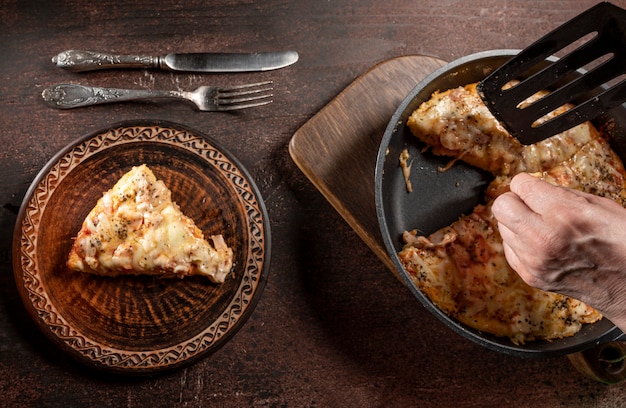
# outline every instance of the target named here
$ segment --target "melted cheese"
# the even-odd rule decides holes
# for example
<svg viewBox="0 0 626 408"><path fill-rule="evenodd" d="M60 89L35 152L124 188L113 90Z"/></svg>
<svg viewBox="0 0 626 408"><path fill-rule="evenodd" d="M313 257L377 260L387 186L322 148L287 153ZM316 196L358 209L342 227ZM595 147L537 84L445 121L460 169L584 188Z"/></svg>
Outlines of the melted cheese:
<svg viewBox="0 0 626 408"><path fill-rule="evenodd" d="M419 239L414 231L405 233L404 238L407 244L399 254L400 259L416 284L442 311L463 323L478 330L510 338L514 343L519 344L538 339L552 339L570 336L579 331L583 323L592 323L601 317L598 312L579 301L559 294L538 290L529 286L511 269L506 261L502 244L497 228L497 223L491 213L490 206L479 205L471 215L464 217L426 239Z"/></svg>
<svg viewBox="0 0 626 408"><path fill-rule="evenodd" d="M412 280L429 299L443 311L463 323L478 330L510 338L515 344L540 339L548 340L570 336L578 332L583 324L597 321L602 317L597 311L577 300L561 295L535 289L527 285L510 267L506 261L496 221L491 213L491 203L495 197L508 190L511 177L521 172L528 172L550 183L608 197L624 206L626 199L626 172L620 159L611 149L607 140L589 121L535 144L526 146L508 134L488 110L476 92L476 83L442 92L437 92L411 115L407 123L414 135L431 147L435 154L450 156L492 173L495 178L485 191L486 205L480 205L469 215L427 237L419 236L413 231L404 233L405 245L399 256Z"/></svg>
<svg viewBox="0 0 626 408"><path fill-rule="evenodd" d="M407 124L415 135L430 146L435 154L459 158L468 163L497 175L512 175L522 172L535 172L550 168L570 158L583 146L597 135L595 128L588 122L584 123L558 135L532 145L524 145L510 135L489 111L476 91L476 84L471 84L464 87L455 88L444 92L435 92L431 99L421 105L408 119Z"/></svg>
<svg viewBox="0 0 626 408"><path fill-rule="evenodd" d="M104 275L145 274L167 276L205 275L215 282L223 282L232 268L232 252L221 235L212 236L213 248L204 238L202 233L190 218L186 217L171 199L171 193L164 183L156 178L147 166L143 165L134 168L123 176L112 189L106 192L86 218L75 240L68 262L70 269Z"/></svg>
<svg viewBox="0 0 626 408"><path fill-rule="evenodd" d="M408 152L408 149L404 149L399 156L399 160L403 175L407 192L412 192L412 184L410 178L410 156Z"/></svg>

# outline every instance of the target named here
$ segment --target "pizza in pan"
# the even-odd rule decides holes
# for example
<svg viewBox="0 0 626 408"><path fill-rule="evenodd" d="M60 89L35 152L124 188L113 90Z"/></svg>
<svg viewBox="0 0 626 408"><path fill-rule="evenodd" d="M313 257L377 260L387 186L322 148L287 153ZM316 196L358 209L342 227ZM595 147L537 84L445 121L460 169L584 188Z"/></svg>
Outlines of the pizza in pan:
<svg viewBox="0 0 626 408"><path fill-rule="evenodd" d="M406 231L403 236L405 245L398 255L412 280L426 296L446 314L475 329L510 339L515 345L535 340L551 340L575 335L585 323L592 323L602 318L599 312L574 298L529 287L507 264L497 223L491 212L491 204L496 197L506 191L512 176L525 171L550 183L610 198L624 206L626 196L626 172L620 159L610 147L605 134L588 122L533 145L524 145L510 135L492 115L476 92L476 83L442 92L436 92L411 115L407 123L413 134L437 154L451 157L490 172L495 178L485 190L485 203L475 207L472 213L428 236L421 236L415 231Z"/></svg>
<svg viewBox="0 0 626 408"><path fill-rule="evenodd" d="M154 275L164 277L182 277L194 275L207 276L212 282L222 283L230 272L233 264L233 253L221 235L211 236L212 246L204 237L202 232L189 217L185 216L171 197L171 192L162 181L157 179L147 165L135 166L101 197L85 219L75 239L67 261L67 266L72 270L107 276L130 275Z"/></svg>

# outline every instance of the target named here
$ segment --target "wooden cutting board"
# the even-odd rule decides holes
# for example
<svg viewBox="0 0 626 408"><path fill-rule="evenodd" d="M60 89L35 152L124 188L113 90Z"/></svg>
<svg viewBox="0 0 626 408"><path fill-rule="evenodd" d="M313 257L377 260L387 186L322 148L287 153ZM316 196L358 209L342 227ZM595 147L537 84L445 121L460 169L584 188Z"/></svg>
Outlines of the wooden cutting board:
<svg viewBox="0 0 626 408"><path fill-rule="evenodd" d="M289 147L290 155L296 164L362 239L399 279L398 273L386 251L379 228L375 204L375 171L378 149L384 132L394 112L411 90L425 77L445 64L441 59L422 56L404 56L382 62L363 74L299 129L292 137Z"/></svg>

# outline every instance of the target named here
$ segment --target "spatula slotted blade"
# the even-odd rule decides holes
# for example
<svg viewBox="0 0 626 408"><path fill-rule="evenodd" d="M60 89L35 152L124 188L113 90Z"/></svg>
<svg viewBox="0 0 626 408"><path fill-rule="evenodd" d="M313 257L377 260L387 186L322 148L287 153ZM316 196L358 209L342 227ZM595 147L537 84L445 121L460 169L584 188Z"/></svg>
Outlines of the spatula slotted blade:
<svg viewBox="0 0 626 408"><path fill-rule="evenodd" d="M626 11L610 3L602 2L557 28L526 48L478 84L478 92L489 109L511 134L525 144L532 144L569 129L585 121L594 119L626 101L626 79L621 78L626 72ZM548 120L542 118L565 104L571 104L573 108ZM552 57L558 52L581 41L584 43L559 59ZM541 91L549 91L548 95L532 103L526 100ZM515 85L502 89L512 81L520 81ZM586 71L586 67L595 65L592 69Z"/></svg>

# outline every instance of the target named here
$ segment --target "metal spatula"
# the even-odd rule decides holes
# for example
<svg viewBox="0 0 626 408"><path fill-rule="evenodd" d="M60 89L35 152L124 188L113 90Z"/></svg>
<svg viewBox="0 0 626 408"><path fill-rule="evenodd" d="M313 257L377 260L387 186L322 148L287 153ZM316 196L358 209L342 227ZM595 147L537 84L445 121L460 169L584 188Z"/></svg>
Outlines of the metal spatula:
<svg viewBox="0 0 626 408"><path fill-rule="evenodd" d="M610 3L602 2L567 22L529 46L479 83L478 92L490 110L512 135L525 144L532 144L599 116L626 101L626 79L620 77L626 74L626 11ZM566 103L574 104L574 108L538 125L538 120ZM550 94L523 108L519 104L542 90L549 90ZM559 59L553 58L547 63L546 59L567 47L577 45L582 42L578 47ZM519 84L503 91L503 87L512 80L520 80ZM587 72L581 75L579 68Z"/></svg>

